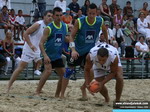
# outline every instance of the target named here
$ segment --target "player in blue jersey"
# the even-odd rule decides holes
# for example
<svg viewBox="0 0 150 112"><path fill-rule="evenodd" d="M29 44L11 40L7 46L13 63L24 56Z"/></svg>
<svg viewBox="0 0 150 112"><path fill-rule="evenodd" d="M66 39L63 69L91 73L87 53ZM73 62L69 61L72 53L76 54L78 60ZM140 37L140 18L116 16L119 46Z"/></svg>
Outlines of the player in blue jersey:
<svg viewBox="0 0 150 112"><path fill-rule="evenodd" d="M62 86L61 94L61 98L64 98L64 94L69 81L70 76L74 71L74 70L70 68L74 68L76 66L81 65L82 62L86 63L85 62L85 60L86 56L89 52L91 48L95 46L96 38L98 37L100 30L102 30L104 34L105 38L106 36L106 41L108 41L107 32L107 31L104 25L103 24L103 19L101 17L97 17L97 7L93 2L89 7L87 12L87 16L79 18L77 20L74 25L74 27L73 29L69 41L70 39L69 47L70 47L72 52L71 53L70 61L68 63L69 68L66 68L66 72L63 79ZM84 83L83 86L81 88L83 97L86 97L86 93L85 89L86 87Z"/></svg>
<svg viewBox="0 0 150 112"><path fill-rule="evenodd" d="M55 7L53 10L53 22L48 25L47 28L45 28L40 44L40 48L43 56L44 58L44 70L40 79L40 81L36 90L36 94L39 95L41 92L42 88L44 85L46 81L50 75L53 67L57 73L60 77L58 82L56 91L55 96L55 97L59 97L61 89L63 74L64 76L65 70L64 65L61 57L62 55L62 51L64 42L66 38L66 35L68 31L68 28L66 24L62 22L61 23L62 9L58 7ZM45 48L44 46L45 44Z"/></svg>

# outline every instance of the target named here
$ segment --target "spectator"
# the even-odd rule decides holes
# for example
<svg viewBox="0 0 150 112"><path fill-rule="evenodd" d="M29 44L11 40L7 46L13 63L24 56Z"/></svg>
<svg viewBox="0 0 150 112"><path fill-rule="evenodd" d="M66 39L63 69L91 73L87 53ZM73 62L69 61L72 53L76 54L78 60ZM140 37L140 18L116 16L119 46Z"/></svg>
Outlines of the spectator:
<svg viewBox="0 0 150 112"><path fill-rule="evenodd" d="M100 17L101 17L101 12L100 8L97 8L97 16Z"/></svg>
<svg viewBox="0 0 150 112"><path fill-rule="evenodd" d="M34 22L38 21L39 19L39 17L43 17L43 15L46 10L46 1L44 0L33 0L32 3L35 4L36 4L37 1L37 6L39 7L35 7L34 16Z"/></svg>
<svg viewBox="0 0 150 112"><path fill-rule="evenodd" d="M127 21L126 25L129 29L131 31L132 35L136 35L136 41L138 37L138 33L139 34L135 28L133 18L135 17L133 15L129 15L128 17L128 21Z"/></svg>
<svg viewBox="0 0 150 112"><path fill-rule="evenodd" d="M120 24L116 24L115 27L114 29L113 27L113 34L115 38L116 42L117 40L118 46L119 48L120 46L121 52L120 56L122 56L120 57L124 56L125 46L125 39L123 33L121 29L121 25Z"/></svg>
<svg viewBox="0 0 150 112"><path fill-rule="evenodd" d="M137 51L139 56L142 56L144 52L145 53L148 53L150 51L148 46L145 41L145 37L144 36L140 36L139 39L139 40L135 45L136 51Z"/></svg>
<svg viewBox="0 0 150 112"><path fill-rule="evenodd" d="M5 71L4 69L5 73L3 74L7 75L8 69L9 64L10 66L10 59L11 61L11 58L14 63L11 64L13 64L12 68L13 71L14 69L19 63L21 59L17 56L15 56L14 51L14 41L12 39L12 33L11 32L7 32L6 35L5 39L3 41L3 47L4 51L3 55L6 57L7 63L5 67ZM14 64L15 63L15 66Z"/></svg>
<svg viewBox="0 0 150 112"><path fill-rule="evenodd" d="M6 33L10 27L11 31L13 31L14 27L14 26L10 24L9 20L9 16L7 6L3 6L2 11L0 14L0 25L3 29L4 28L5 35Z"/></svg>
<svg viewBox="0 0 150 112"><path fill-rule="evenodd" d="M62 10L64 14L66 11L66 4L67 4L65 0L58 0L56 1L55 1L54 5L54 9L56 7L60 7Z"/></svg>
<svg viewBox="0 0 150 112"><path fill-rule="evenodd" d="M150 27L150 9L149 12L147 16L146 15L146 19Z"/></svg>
<svg viewBox="0 0 150 112"><path fill-rule="evenodd" d="M7 61L5 57L0 53L0 69L4 66L6 65Z"/></svg>
<svg viewBox="0 0 150 112"><path fill-rule="evenodd" d="M106 43L106 40L103 33L100 33L99 37L96 42L95 45L97 45L101 43Z"/></svg>
<svg viewBox="0 0 150 112"><path fill-rule="evenodd" d="M118 47L118 46L114 36L113 33L112 29L110 27L110 22L109 21L105 21L104 23L107 31L109 44L110 44L116 47L117 49ZM102 32L101 30L100 35Z"/></svg>
<svg viewBox="0 0 150 112"><path fill-rule="evenodd" d="M150 38L150 28L149 28L147 20L145 19L145 15L142 11L139 15L139 17L137 21L137 29L139 33L143 34L146 38L146 40L149 40Z"/></svg>
<svg viewBox="0 0 150 112"><path fill-rule="evenodd" d="M40 16L43 17L43 15L46 10L46 1L44 0L38 0L38 5Z"/></svg>
<svg viewBox="0 0 150 112"><path fill-rule="evenodd" d="M126 5L123 9L123 15L128 15L126 16L132 15L133 11L133 10L131 6L131 2L129 0L128 2L127 0Z"/></svg>
<svg viewBox="0 0 150 112"><path fill-rule="evenodd" d="M85 0L84 4L81 8L82 12L83 15L87 16L87 10L90 4L90 0Z"/></svg>
<svg viewBox="0 0 150 112"><path fill-rule="evenodd" d="M105 21L110 21L113 17L112 18L111 13L109 7L106 2L108 1L106 0L102 0L102 4L100 5L101 13L101 14Z"/></svg>
<svg viewBox="0 0 150 112"><path fill-rule="evenodd" d="M143 7L144 8L140 9L140 14L142 11L145 15L146 17L148 15L149 11L147 10L148 4L149 3L145 2L143 3Z"/></svg>
<svg viewBox="0 0 150 112"><path fill-rule="evenodd" d="M16 22L16 16L15 11L16 10L12 9L11 8L9 18L10 24L14 26L14 40L18 40L16 37L16 31L17 27Z"/></svg>
<svg viewBox="0 0 150 112"><path fill-rule="evenodd" d="M76 17L75 15L72 22L73 25L77 19L81 17L84 17L83 13L82 15L82 11L83 10L79 9L77 15L76 13Z"/></svg>
<svg viewBox="0 0 150 112"><path fill-rule="evenodd" d="M18 16L16 18L16 22L18 30L17 34L18 32L18 39L20 39L21 40L19 36L20 36L20 30L22 33L21 32L22 40L25 40L23 38L24 30L26 30L26 28L27 28L25 24L25 20L23 16L22 17L23 11L22 10L18 10Z"/></svg>
<svg viewBox="0 0 150 112"><path fill-rule="evenodd" d="M117 14L114 15L113 21L113 25L120 24L122 27L123 20L123 16L121 14L121 9L119 7L117 10Z"/></svg>
<svg viewBox="0 0 150 112"><path fill-rule="evenodd" d="M80 8L79 4L76 2L79 0L72 0L72 2L68 5L69 9L70 7L71 13L74 17Z"/></svg>
<svg viewBox="0 0 150 112"><path fill-rule="evenodd" d="M0 71L1 71L1 68L6 65L7 61L6 58L3 55L2 53L3 53L3 48L2 48L2 40L0 40ZM0 72L1 73L1 72Z"/></svg>
<svg viewBox="0 0 150 112"><path fill-rule="evenodd" d="M109 7L111 12L111 16L115 16L113 15L117 14L118 10L120 7L117 3L117 0L112 0L112 3Z"/></svg>
<svg viewBox="0 0 150 112"><path fill-rule="evenodd" d="M2 6L7 6L9 10L11 9L11 5L10 0L0 0L0 10L4 7Z"/></svg>
<svg viewBox="0 0 150 112"><path fill-rule="evenodd" d="M70 14L70 8L68 8L67 7L66 12L62 17L62 21L69 25L73 24L72 23L72 16Z"/></svg>
<svg viewBox="0 0 150 112"><path fill-rule="evenodd" d="M129 37L130 37L132 41L135 41L134 36L131 31L130 28L131 30L131 26L132 26L134 25L132 20L128 20L127 17L128 19L127 15L124 15L123 20L123 26L122 24L124 34ZM130 27L130 22L131 24L131 25Z"/></svg>

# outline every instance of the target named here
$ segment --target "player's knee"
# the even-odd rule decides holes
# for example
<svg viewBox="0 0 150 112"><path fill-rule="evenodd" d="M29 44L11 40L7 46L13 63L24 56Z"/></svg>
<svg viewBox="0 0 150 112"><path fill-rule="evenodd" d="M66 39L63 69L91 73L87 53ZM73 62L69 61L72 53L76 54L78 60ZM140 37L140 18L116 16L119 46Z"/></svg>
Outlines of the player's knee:
<svg viewBox="0 0 150 112"><path fill-rule="evenodd" d="M64 75L64 78L69 79L71 75L75 72L75 70L68 68L66 68L66 71Z"/></svg>
<svg viewBox="0 0 150 112"><path fill-rule="evenodd" d="M121 74L117 74L116 79L117 82L123 82L123 76Z"/></svg>
<svg viewBox="0 0 150 112"><path fill-rule="evenodd" d="M51 75L52 71L48 69L45 69L44 72L49 75L50 73Z"/></svg>

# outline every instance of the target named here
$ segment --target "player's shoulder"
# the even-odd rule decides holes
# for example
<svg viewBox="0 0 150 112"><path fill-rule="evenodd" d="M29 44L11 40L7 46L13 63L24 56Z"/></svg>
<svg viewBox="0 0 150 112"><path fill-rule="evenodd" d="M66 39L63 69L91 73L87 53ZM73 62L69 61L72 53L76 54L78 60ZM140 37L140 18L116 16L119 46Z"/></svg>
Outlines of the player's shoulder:
<svg viewBox="0 0 150 112"><path fill-rule="evenodd" d="M96 16L96 20L100 22L103 22L103 18L99 16Z"/></svg>

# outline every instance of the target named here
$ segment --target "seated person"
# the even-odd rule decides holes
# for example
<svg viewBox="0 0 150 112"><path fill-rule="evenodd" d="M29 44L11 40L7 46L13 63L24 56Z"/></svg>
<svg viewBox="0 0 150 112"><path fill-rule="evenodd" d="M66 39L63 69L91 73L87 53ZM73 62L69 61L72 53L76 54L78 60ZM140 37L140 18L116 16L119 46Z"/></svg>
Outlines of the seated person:
<svg viewBox="0 0 150 112"><path fill-rule="evenodd" d="M147 10L148 6L148 3L146 2L143 3L143 8L139 10L141 12L139 13L144 13L146 17L148 15L149 11Z"/></svg>
<svg viewBox="0 0 150 112"><path fill-rule="evenodd" d="M6 61L7 61L3 55L1 53L0 56L0 68L6 65Z"/></svg>
<svg viewBox="0 0 150 112"><path fill-rule="evenodd" d="M121 25L120 24L116 24L114 28L113 27L113 32L116 42L117 40L118 46L119 48L120 46L120 51L122 52L119 52L121 57L124 56L125 52L125 39L123 33L121 29ZM118 49L118 51L119 51L119 50Z"/></svg>
<svg viewBox="0 0 150 112"><path fill-rule="evenodd" d="M18 10L18 16L16 17L16 21L15 22L17 26L18 30L18 37L19 39L20 31L23 33L21 33L22 35L21 34L22 38L23 38L24 30L28 29L27 28L25 24L25 20L23 16L21 15L23 14L22 10ZM22 39L22 40L23 40L23 39Z"/></svg>
<svg viewBox="0 0 150 112"><path fill-rule="evenodd" d="M144 53L149 53L149 51L150 51L148 46L145 41L145 37L144 36L140 36L139 39L139 40L135 45L136 51L137 51L139 56L143 56Z"/></svg>
<svg viewBox="0 0 150 112"><path fill-rule="evenodd" d="M134 32L138 34L138 32L135 32L135 29L134 29L134 23L132 19L133 18L132 15L131 15L127 17L125 14L123 19L123 24L122 27L123 27L123 31L126 36L130 37L132 41L135 41L135 39L134 39L134 34L133 33ZM128 19L127 19L128 18Z"/></svg>
<svg viewBox="0 0 150 112"><path fill-rule="evenodd" d="M1 67L5 66L6 64L6 60L7 62L6 58L2 55L3 50L1 46L2 46L2 40L0 40L0 69L1 71Z"/></svg>
<svg viewBox="0 0 150 112"><path fill-rule="evenodd" d="M9 19L8 9L7 6L3 6L2 11L0 14L0 27L4 28L5 35L9 28L10 29L11 29L12 32L14 28L14 26L10 24Z"/></svg>
<svg viewBox="0 0 150 112"><path fill-rule="evenodd" d="M14 41L12 39L12 33L11 32L7 32L6 35L5 39L3 41L3 50L4 50L3 54L6 58L7 62L5 68L4 69L5 73L3 74L7 75L8 69L9 63L10 65L10 63L11 58L13 62L12 65L13 63L12 70L17 66L21 59L17 56L18 57L15 56L14 49Z"/></svg>
<svg viewBox="0 0 150 112"><path fill-rule="evenodd" d="M140 13L139 16L139 18L137 20L137 28L138 32L145 36L147 41L149 41L150 43L150 29L147 21L145 17L145 14L144 13Z"/></svg>

